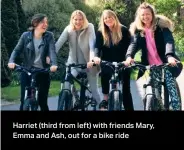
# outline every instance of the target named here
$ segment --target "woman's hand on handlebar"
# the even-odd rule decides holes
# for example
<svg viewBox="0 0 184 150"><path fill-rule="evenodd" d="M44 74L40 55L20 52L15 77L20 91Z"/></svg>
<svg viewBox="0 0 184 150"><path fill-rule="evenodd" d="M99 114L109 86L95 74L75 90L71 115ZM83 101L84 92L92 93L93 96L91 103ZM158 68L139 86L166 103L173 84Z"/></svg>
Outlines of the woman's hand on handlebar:
<svg viewBox="0 0 184 150"><path fill-rule="evenodd" d="M11 69L14 69L15 67L15 63L8 63L8 67Z"/></svg>
<svg viewBox="0 0 184 150"><path fill-rule="evenodd" d="M56 72L58 67L59 66L54 66L54 65L50 67L50 71L52 72Z"/></svg>
<svg viewBox="0 0 184 150"><path fill-rule="evenodd" d="M176 65L178 61L178 60L171 56L169 57L168 58L168 63L172 66L176 66Z"/></svg>
<svg viewBox="0 0 184 150"><path fill-rule="evenodd" d="M93 61L89 61L87 64L87 68L89 69L93 67L94 63Z"/></svg>
<svg viewBox="0 0 184 150"><path fill-rule="evenodd" d="M102 60L98 57L94 57L93 60L95 63L95 64L99 65L101 61Z"/></svg>
<svg viewBox="0 0 184 150"><path fill-rule="evenodd" d="M124 63L124 65L128 66L133 63L134 63L134 59L130 58L132 57L127 57L126 61L122 62Z"/></svg>

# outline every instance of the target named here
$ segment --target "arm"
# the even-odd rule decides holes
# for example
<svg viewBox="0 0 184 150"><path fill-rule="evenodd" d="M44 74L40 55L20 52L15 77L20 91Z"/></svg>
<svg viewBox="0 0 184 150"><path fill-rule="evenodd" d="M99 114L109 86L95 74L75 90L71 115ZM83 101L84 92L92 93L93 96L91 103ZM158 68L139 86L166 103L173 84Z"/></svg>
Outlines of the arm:
<svg viewBox="0 0 184 150"><path fill-rule="evenodd" d="M163 35L166 48L165 55L167 58L168 63L169 63L174 66L176 66L176 62L179 60L175 57L175 45L173 36L171 32L168 28L163 28Z"/></svg>
<svg viewBox="0 0 184 150"><path fill-rule="evenodd" d="M166 57L174 56L175 54L175 49L174 40L173 36L171 32L168 28L163 28L163 35L165 44L166 48L165 46L166 49L165 53Z"/></svg>
<svg viewBox="0 0 184 150"><path fill-rule="evenodd" d="M129 45L125 58L126 56L126 61L123 63L128 66L129 65L134 62L134 59L133 59L135 55L139 48L138 47L138 34L135 35L131 37L130 45Z"/></svg>
<svg viewBox="0 0 184 150"><path fill-rule="evenodd" d="M102 32L98 31L96 37L95 49L94 56L94 60L95 64L100 64L101 60L101 49L103 44L102 41L103 43L103 38L101 33Z"/></svg>
<svg viewBox="0 0 184 150"><path fill-rule="evenodd" d="M55 45L56 47L56 53L60 52L59 51L63 45L67 40L69 35L68 34L68 27L66 27L60 36Z"/></svg>
<svg viewBox="0 0 184 150"><path fill-rule="evenodd" d="M57 61L55 60L57 60L55 48L55 42L54 37L52 32L51 35L49 42L49 56L51 61L51 65L53 66L57 66Z"/></svg>
<svg viewBox="0 0 184 150"><path fill-rule="evenodd" d="M95 54L94 55L95 51L95 43L96 37L94 28L93 24L90 24L89 27L90 28L89 33L89 41L90 55L90 60L92 60L94 58Z"/></svg>
<svg viewBox="0 0 184 150"><path fill-rule="evenodd" d="M101 55L101 49L103 44L102 41L103 43L103 38L101 33L102 32L98 31L96 37L95 51L95 57L99 57L100 59Z"/></svg>
<svg viewBox="0 0 184 150"><path fill-rule="evenodd" d="M133 58L134 58L134 57L138 50L138 34L137 34L133 36L132 36L130 41L130 45L129 46L126 54L126 58L130 57Z"/></svg>
<svg viewBox="0 0 184 150"><path fill-rule="evenodd" d="M12 53L9 60L9 63L14 63L15 60L18 55L19 57L22 52L24 47L24 37L25 33L23 33L20 38Z"/></svg>

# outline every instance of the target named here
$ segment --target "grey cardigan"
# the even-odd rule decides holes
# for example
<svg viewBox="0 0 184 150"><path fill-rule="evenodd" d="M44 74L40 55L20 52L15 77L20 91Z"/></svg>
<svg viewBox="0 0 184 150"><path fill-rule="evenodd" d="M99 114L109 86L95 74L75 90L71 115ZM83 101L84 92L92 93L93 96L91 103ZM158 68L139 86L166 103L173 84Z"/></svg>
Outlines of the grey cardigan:
<svg viewBox="0 0 184 150"><path fill-rule="evenodd" d="M62 33L59 38L57 42L56 43L56 52L58 53L61 48L66 41L70 42L69 43L69 56L67 62L68 64L72 63L76 63L76 46L77 41L83 53L84 57L87 63L88 62L90 61L88 60L92 60L94 56L95 45L96 37L94 27L95 26L91 23L89 23L87 28L83 29L79 36L79 37L77 40L77 35L75 31L71 29L70 25L67 26ZM99 72L99 68L97 67L94 67L91 69L90 70L93 75L95 75Z"/></svg>

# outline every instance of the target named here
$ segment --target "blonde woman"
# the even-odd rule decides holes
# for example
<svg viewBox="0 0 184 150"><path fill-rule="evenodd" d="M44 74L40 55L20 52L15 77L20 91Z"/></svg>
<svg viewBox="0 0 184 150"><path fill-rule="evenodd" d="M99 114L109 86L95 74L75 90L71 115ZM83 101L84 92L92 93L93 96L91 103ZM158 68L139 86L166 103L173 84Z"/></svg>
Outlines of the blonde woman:
<svg viewBox="0 0 184 150"><path fill-rule="evenodd" d="M116 15L113 11L109 10L104 10L101 16L100 22L99 25L99 29L96 35L96 51L94 60L96 64L100 64L100 61L103 60L113 62L123 62L125 59L125 55L127 51L130 41L131 37L127 27L126 27L120 23ZM101 67L101 81L102 87L103 99L99 106L101 110L102 109L107 109L108 103L109 85L109 81L112 75L112 74L111 70L107 67L103 67L102 69ZM128 70L124 70L123 72L122 70L123 90L123 103L126 111L127 110L133 110L133 104L132 97L130 91L130 71Z"/></svg>
<svg viewBox="0 0 184 150"><path fill-rule="evenodd" d="M95 39L96 39L94 27L92 23L89 23L87 19L85 13L80 10L75 10L71 15L70 22L69 24L64 30L56 43L56 52L58 53L61 48L66 41L70 42L69 43L69 54L67 62L69 64L73 63L78 64L83 64L87 63L87 70L85 70L87 73L89 83L93 96L97 101L98 103L100 100L100 96L97 85L98 74L99 70L98 71L97 67L92 67L93 63L92 62L93 56L94 58ZM81 70L79 69L72 69L72 74L76 77Z"/></svg>
<svg viewBox="0 0 184 150"><path fill-rule="evenodd" d="M147 65L157 65L168 62L173 66L176 66L176 62L180 59L176 56L175 52L175 48L174 41L172 34L173 29L173 25L172 21L168 18L164 16L160 15L156 15L154 7L148 3L144 2L137 9L135 21L131 24L130 29L130 31L133 37L132 39L133 39L128 49L126 56L127 57L126 61L127 65L128 65L134 61L134 59L133 61L134 56L139 49L141 49L142 53L142 57L141 58L142 64ZM173 76L177 77L180 73L183 65L179 65L179 68L172 68L174 69L169 71L173 74L169 75L168 73L167 76L170 76L170 79L166 78L166 82L170 82L172 80L172 76ZM174 110L178 108L177 104L178 98L177 96L171 95L171 98L174 105L173 104ZM144 74L141 72L139 72L138 78L142 76ZM168 86L172 85L171 84L167 84L169 91L173 88ZM157 73L161 78L161 72L159 71ZM175 94L177 95L176 91Z"/></svg>

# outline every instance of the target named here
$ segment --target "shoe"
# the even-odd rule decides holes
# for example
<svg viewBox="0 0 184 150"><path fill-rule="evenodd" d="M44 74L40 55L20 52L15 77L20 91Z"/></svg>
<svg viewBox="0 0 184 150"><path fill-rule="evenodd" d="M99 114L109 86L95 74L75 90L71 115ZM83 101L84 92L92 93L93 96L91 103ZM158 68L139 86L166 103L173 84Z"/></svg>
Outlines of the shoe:
<svg viewBox="0 0 184 150"><path fill-rule="evenodd" d="M99 109L107 109L108 108L108 104L107 100L102 100L102 101L99 105Z"/></svg>

